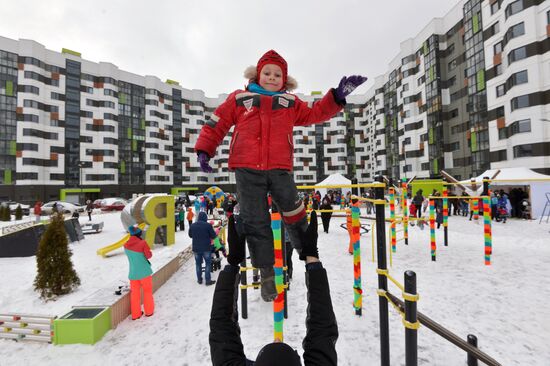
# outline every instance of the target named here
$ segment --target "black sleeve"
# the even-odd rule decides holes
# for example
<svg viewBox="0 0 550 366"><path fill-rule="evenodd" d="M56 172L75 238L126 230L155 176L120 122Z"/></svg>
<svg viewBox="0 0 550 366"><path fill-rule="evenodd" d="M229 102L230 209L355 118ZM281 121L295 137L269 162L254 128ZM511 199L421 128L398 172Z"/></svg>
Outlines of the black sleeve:
<svg viewBox="0 0 550 366"><path fill-rule="evenodd" d="M247 364L240 335L240 328L238 322L237 300L238 296L239 271L239 267L227 265L219 275L217 281L213 299L210 321L210 329L209 340L212 363L215 366L221 365L234 366Z"/></svg>
<svg viewBox="0 0 550 366"><path fill-rule="evenodd" d="M303 358L306 366L311 365L319 366L326 365L337 365L337 355L335 346L338 336L338 328L332 305L328 280L326 270L322 268L313 268L306 271L306 284L308 288L308 303L306 323L307 332L303 342L303 347L304 351Z"/></svg>

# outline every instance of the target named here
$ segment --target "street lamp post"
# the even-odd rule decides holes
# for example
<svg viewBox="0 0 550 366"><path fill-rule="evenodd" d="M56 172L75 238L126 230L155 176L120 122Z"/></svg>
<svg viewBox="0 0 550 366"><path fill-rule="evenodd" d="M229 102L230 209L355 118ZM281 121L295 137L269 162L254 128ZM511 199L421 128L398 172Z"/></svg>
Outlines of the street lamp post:
<svg viewBox="0 0 550 366"><path fill-rule="evenodd" d="M78 162L79 172L79 182L78 186L79 190L79 201L80 201L82 197L81 198L82 192L82 171L84 166L84 162L80 161Z"/></svg>

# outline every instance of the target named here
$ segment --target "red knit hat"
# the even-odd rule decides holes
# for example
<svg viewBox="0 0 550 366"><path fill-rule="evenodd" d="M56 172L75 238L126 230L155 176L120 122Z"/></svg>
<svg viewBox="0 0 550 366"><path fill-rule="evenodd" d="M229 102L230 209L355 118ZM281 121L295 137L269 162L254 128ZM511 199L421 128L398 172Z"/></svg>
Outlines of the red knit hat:
<svg viewBox="0 0 550 366"><path fill-rule="evenodd" d="M280 67L283 73L283 88L286 88L287 80L287 63L283 57L279 55L276 51L270 50L263 55L259 60L257 64L257 77L259 81L261 71L263 67L267 64L274 64Z"/></svg>

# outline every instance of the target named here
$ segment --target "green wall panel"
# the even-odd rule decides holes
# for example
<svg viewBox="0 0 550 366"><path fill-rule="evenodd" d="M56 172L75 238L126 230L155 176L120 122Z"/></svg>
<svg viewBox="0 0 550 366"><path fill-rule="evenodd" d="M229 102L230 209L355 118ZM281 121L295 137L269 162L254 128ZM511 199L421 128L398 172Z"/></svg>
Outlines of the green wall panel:
<svg viewBox="0 0 550 366"><path fill-rule="evenodd" d="M12 171L11 169L8 169L4 170L4 184L12 184Z"/></svg>
<svg viewBox="0 0 550 366"><path fill-rule="evenodd" d="M477 137L475 132L472 132L471 135L471 151L473 152L477 151Z"/></svg>
<svg viewBox="0 0 550 366"><path fill-rule="evenodd" d="M478 91L481 91L485 89L485 70L479 70L477 74L477 87Z"/></svg>
<svg viewBox="0 0 550 366"><path fill-rule="evenodd" d="M6 95L9 96L13 96L13 82L11 81L6 81Z"/></svg>

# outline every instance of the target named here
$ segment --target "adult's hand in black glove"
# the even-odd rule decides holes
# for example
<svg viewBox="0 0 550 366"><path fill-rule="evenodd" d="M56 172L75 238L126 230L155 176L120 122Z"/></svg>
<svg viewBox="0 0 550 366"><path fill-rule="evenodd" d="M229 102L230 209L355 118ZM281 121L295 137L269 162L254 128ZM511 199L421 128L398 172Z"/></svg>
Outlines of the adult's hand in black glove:
<svg viewBox="0 0 550 366"><path fill-rule="evenodd" d="M311 257L319 258L317 243L318 237L318 223L316 211L312 211L310 217L310 221L307 229L305 233L301 232L300 234L301 240L303 247L300 254L300 260L306 260L306 257L310 256Z"/></svg>
<svg viewBox="0 0 550 366"><path fill-rule="evenodd" d="M234 266L238 266L244 260L245 256L245 244L246 240L245 236L239 236L236 229L234 215L231 215L228 220L228 239L229 253L227 257L228 263Z"/></svg>

